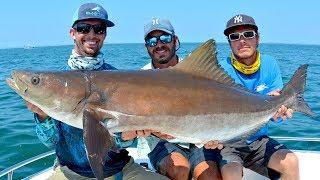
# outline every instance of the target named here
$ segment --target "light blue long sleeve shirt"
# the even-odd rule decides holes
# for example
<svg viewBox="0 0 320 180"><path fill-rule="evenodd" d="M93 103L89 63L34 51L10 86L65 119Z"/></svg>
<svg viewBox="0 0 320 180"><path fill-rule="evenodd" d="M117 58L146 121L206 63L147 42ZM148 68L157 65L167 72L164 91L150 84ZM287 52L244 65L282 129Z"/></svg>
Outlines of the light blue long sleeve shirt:
<svg viewBox="0 0 320 180"><path fill-rule="evenodd" d="M68 168L81 175L89 177L94 177L94 176L89 163L86 152L83 137L83 130L73 127L49 117L40 123L37 115L35 113L36 131L37 135L40 141L47 146L51 148L55 148L59 163L63 166L67 166ZM113 175L121 171L123 167L127 164L130 159L130 157L125 149L120 149L119 153L111 152L113 151L108 152L108 158L105 163L104 169L105 173L109 176ZM117 146L121 148L127 144L133 143L131 141L127 141L123 142L121 139L121 133L117 133L115 139ZM115 70L117 69L108 64L104 64L99 70ZM65 69L69 69L67 66Z"/></svg>

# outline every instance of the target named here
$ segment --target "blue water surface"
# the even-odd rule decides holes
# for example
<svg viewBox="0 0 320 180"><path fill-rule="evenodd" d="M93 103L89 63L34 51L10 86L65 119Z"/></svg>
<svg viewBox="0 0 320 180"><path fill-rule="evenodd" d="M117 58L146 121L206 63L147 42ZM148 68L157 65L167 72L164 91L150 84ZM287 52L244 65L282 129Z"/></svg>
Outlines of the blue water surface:
<svg viewBox="0 0 320 180"><path fill-rule="evenodd" d="M17 48L15 49L0 49L0 85L1 89L0 94L0 171L16 163L44 152L49 151L47 147L40 143L35 133L35 128L33 120L33 114L27 110L23 100L8 87L5 82L5 78L9 77L13 69L51 70L60 68L65 65L73 46L56 46L54 47L37 47L30 49ZM276 44L263 44L259 46L262 53L273 55L279 62L284 82L287 82L298 66L305 63L309 64L307 83L304 97L315 113L320 114L319 90L320 90L320 45L298 45ZM118 68L123 69L139 69L150 61L147 53L143 44L106 44L102 50L106 57L108 62ZM319 118L310 118L299 113L295 113L293 118L278 125L270 123L270 134L276 136L311 137L315 137L320 138L320 122ZM31 173L37 172L45 167L51 166L54 158L49 158L25 167L15 172L14 179L19 179ZM300 142L284 142L291 149L314 150L320 151L320 143ZM182 43L178 53L182 58L198 45L198 43ZM228 44L218 44L218 59L226 58L229 54L229 48Z"/></svg>

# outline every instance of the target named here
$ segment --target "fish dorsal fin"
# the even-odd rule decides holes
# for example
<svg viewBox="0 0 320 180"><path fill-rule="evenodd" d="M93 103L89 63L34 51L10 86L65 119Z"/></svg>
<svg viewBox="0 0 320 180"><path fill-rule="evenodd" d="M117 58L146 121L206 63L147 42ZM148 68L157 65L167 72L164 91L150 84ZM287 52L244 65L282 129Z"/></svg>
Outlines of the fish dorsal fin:
<svg viewBox="0 0 320 180"><path fill-rule="evenodd" d="M232 86L243 89L245 88L242 85L236 84L233 78L232 78L222 69L218 63L217 56L215 41L211 39L201 45L184 58L184 60L173 67L171 68L173 69L194 75L214 80L227 85Z"/></svg>

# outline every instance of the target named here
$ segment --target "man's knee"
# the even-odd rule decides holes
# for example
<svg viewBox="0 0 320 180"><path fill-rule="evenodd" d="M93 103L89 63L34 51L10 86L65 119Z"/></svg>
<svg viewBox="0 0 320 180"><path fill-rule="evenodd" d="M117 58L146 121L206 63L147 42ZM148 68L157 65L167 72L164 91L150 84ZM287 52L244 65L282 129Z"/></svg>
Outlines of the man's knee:
<svg viewBox="0 0 320 180"><path fill-rule="evenodd" d="M205 179L222 180L220 171L216 162L212 161L206 161L198 164L195 168L193 174L194 179L204 180Z"/></svg>
<svg viewBox="0 0 320 180"><path fill-rule="evenodd" d="M297 170L299 166L299 161L297 156L292 152L288 150L279 150L272 155L268 164L269 167L273 169L277 170L280 172L290 171L293 170Z"/></svg>
<svg viewBox="0 0 320 180"><path fill-rule="evenodd" d="M187 158L185 158L182 154L175 152L174 152L167 156L161 161L159 169L160 173L167 176L171 179L188 179L190 172L190 165Z"/></svg>
<svg viewBox="0 0 320 180"><path fill-rule="evenodd" d="M243 171L243 167L240 163L234 162L226 164L222 167L221 171L222 179L227 180L237 180L237 179L241 180L242 178Z"/></svg>
<svg viewBox="0 0 320 180"><path fill-rule="evenodd" d="M299 163L298 157L293 153L288 153L286 156L285 161L284 159L284 163L283 161L285 167L290 167L294 168L298 167Z"/></svg>

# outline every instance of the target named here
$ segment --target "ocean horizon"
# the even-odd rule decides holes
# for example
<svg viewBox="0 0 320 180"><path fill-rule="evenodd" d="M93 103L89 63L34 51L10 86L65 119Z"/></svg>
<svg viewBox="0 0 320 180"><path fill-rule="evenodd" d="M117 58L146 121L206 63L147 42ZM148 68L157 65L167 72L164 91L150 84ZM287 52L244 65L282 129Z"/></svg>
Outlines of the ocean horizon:
<svg viewBox="0 0 320 180"><path fill-rule="evenodd" d="M0 47L0 50L11 49L20 49L37 48L50 47L69 46L73 46L72 42L67 44L61 44L45 45L29 44L21 45L23 46ZM298 43L294 43L276 42L263 42L259 44L262 45L289 45L308 46L320 46L320 44L316 44ZM144 44L144 42L105 42L104 45L118 45L135 44ZM199 44L204 42L179 42L182 44ZM221 45L223 44L228 45L228 42L216 42L216 43Z"/></svg>

